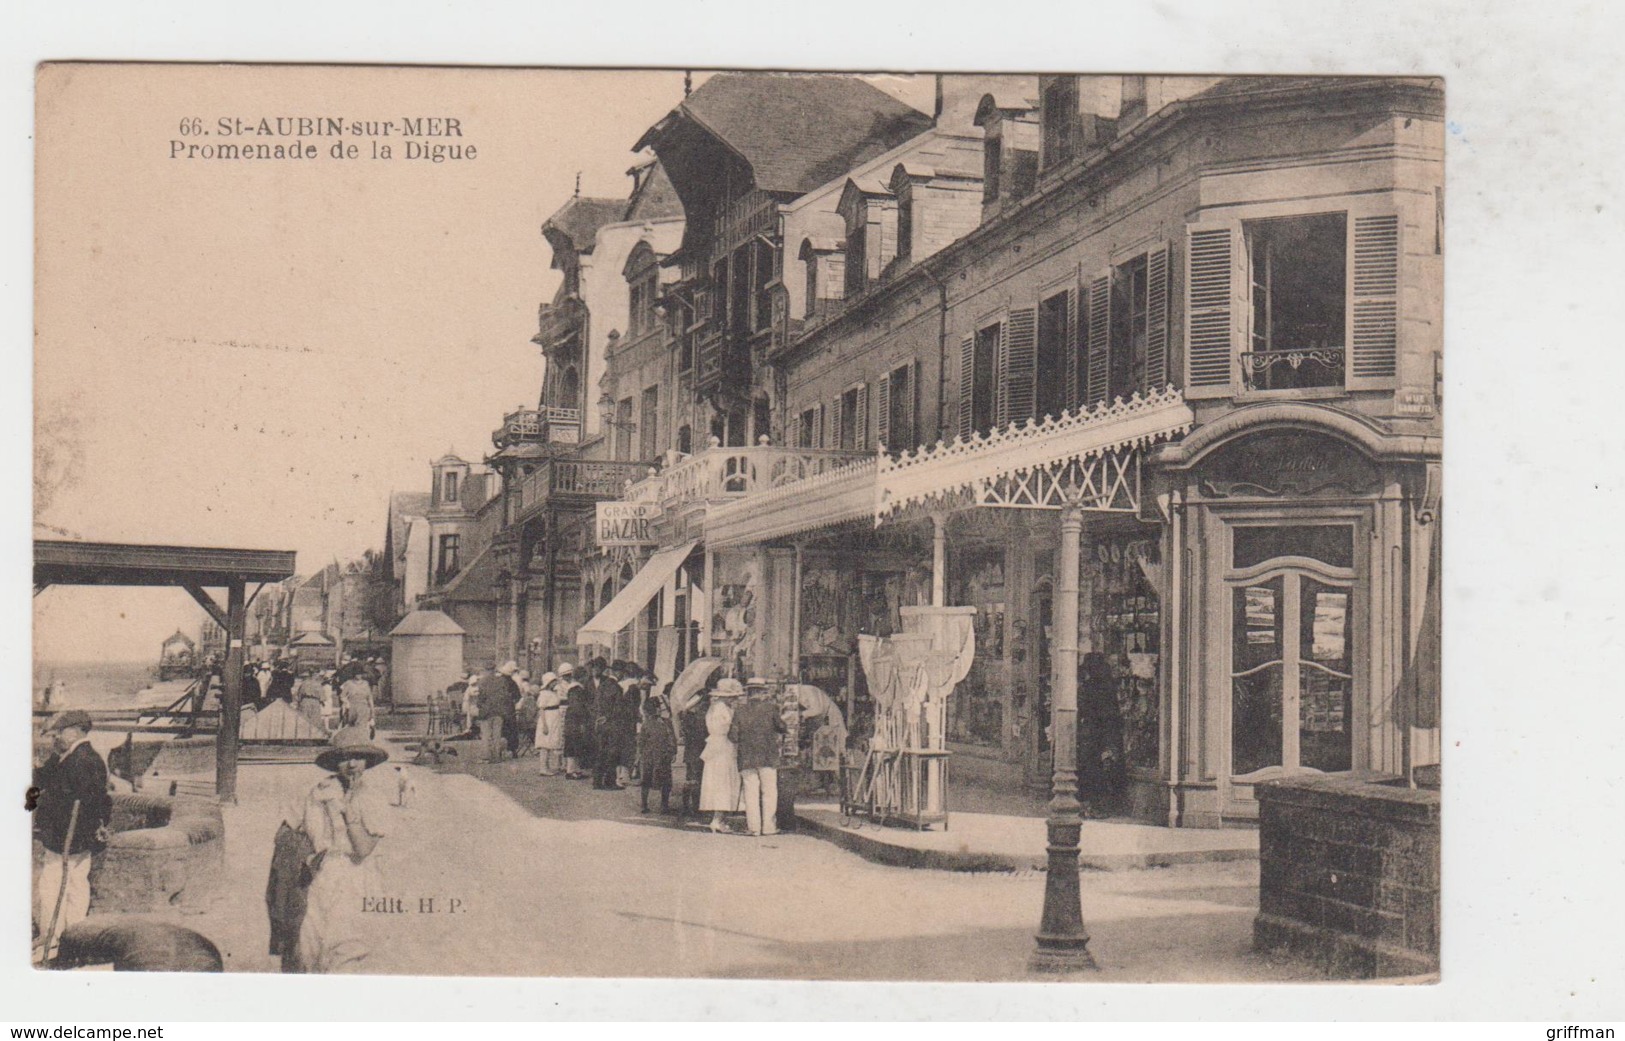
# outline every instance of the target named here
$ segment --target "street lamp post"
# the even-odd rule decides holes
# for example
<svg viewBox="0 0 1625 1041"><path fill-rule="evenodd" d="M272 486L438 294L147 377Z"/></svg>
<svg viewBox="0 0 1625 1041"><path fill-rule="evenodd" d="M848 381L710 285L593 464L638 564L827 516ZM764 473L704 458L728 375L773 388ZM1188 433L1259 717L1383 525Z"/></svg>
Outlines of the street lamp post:
<svg viewBox="0 0 1625 1041"><path fill-rule="evenodd" d="M1053 614L1052 661L1052 750L1054 761L1052 796L1049 804L1046 882L1042 920L1030 966L1035 972L1069 973L1098 968L1087 947L1090 938L1082 918L1078 860L1082 819L1077 794L1076 749L1079 588L1080 551L1083 511L1075 500L1063 507L1060 520L1060 542Z"/></svg>

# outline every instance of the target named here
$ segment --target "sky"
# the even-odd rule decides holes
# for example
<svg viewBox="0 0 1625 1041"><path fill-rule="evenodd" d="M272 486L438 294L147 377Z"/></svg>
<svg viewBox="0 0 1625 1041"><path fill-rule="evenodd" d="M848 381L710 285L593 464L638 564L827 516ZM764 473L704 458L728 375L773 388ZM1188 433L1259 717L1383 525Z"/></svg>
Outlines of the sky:
<svg viewBox="0 0 1625 1041"><path fill-rule="evenodd" d="M543 364L534 344L537 307L558 285L539 225L571 196L578 171L583 195L625 196L633 142L682 98L682 73L296 67L87 65L44 69L38 81L35 418L42 444L55 438L51 502L35 519L89 539L296 549L301 572L381 546L390 491L427 489L430 460L451 449L477 463L505 411L537 400ZM218 120L332 115L350 121L437 116L457 119L475 159L437 163L405 159L397 136L393 160L373 160L364 136L357 159L332 159L327 152L339 138L310 137L323 156L307 161L171 159L171 143L284 143L288 138L219 137ZM158 642L179 624L194 630L200 614L183 592L55 589L36 598L36 654L77 657L95 645L108 657L156 657ZM212 135L181 137L182 121L195 116Z"/></svg>
<svg viewBox="0 0 1625 1041"><path fill-rule="evenodd" d="M580 187L583 195L625 196L633 143L682 98L682 72L290 66L45 66L37 81L35 464L48 493L35 521L86 539L297 550L301 573L382 546L389 494L428 488L429 462L451 449L477 464L504 412L536 402L544 365L534 344L537 308L558 286L540 224ZM181 592L51 589L35 600L36 656L141 660L177 627L194 633L201 613ZM276 118L324 117L398 124L388 136L222 136L221 122L252 127ZM409 116L456 119L462 136L436 139L476 149L474 158L436 163L405 158L400 123ZM289 143L299 139L318 148L317 160L228 160L185 157L187 145ZM929 81L892 78L882 85L929 104ZM331 148L356 143L357 158L332 158ZM372 143L394 145L390 160L371 158Z"/></svg>

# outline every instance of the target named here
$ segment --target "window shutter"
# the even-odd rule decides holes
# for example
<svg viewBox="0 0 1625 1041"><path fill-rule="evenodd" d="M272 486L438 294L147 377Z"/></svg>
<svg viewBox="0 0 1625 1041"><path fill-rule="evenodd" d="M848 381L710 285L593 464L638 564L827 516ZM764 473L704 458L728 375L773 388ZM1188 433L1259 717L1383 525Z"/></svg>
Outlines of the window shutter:
<svg viewBox="0 0 1625 1041"><path fill-rule="evenodd" d="M903 448L914 449L920 438L918 420L919 362L915 361L902 368L905 374L904 397L904 427L899 436Z"/></svg>
<svg viewBox="0 0 1625 1041"><path fill-rule="evenodd" d="M856 414L854 423L855 431L854 445L857 451L866 452L869 448L868 434L869 430L869 421L868 386L866 382L858 385L857 391Z"/></svg>
<svg viewBox="0 0 1625 1041"><path fill-rule="evenodd" d="M1007 319L999 323L994 365L993 410L993 429L1001 429L1008 423L1009 413L1008 368L1009 323Z"/></svg>
<svg viewBox="0 0 1625 1041"><path fill-rule="evenodd" d="M1033 415L1036 404L1036 308L1011 310L1000 340L1004 345L1004 369L1001 374L1001 425L1026 422Z"/></svg>
<svg viewBox="0 0 1625 1041"><path fill-rule="evenodd" d="M961 349L958 437L968 439L972 431L974 382L975 378L974 367L975 336L971 334L962 338Z"/></svg>
<svg viewBox="0 0 1625 1041"><path fill-rule="evenodd" d="M1090 283L1087 311L1088 321L1086 402L1091 405L1105 401L1109 390L1110 306L1111 275L1109 267Z"/></svg>
<svg viewBox="0 0 1625 1041"><path fill-rule="evenodd" d="M1148 330L1144 391L1161 391L1168 383L1168 321L1171 290L1170 248L1166 244L1149 252L1147 258L1148 290L1147 322Z"/></svg>
<svg viewBox="0 0 1625 1041"><path fill-rule="evenodd" d="M1199 224L1187 226L1186 397L1194 399L1229 396L1232 392L1247 282L1241 256L1239 224L1230 222L1215 224Z"/></svg>
<svg viewBox="0 0 1625 1041"><path fill-rule="evenodd" d="M1079 324L1081 287L1074 287L1068 290L1066 335L1071 349L1067 350L1066 390L1063 408L1070 410L1082 403L1086 397L1086 332Z"/></svg>
<svg viewBox="0 0 1625 1041"><path fill-rule="evenodd" d="M878 447L884 450L895 447L892 442L890 427L890 394L891 372L881 374L876 384L877 412L877 435Z"/></svg>
<svg viewBox="0 0 1625 1041"><path fill-rule="evenodd" d="M818 448L826 448L825 435L825 406L820 404L815 408L813 439L811 447Z"/></svg>
<svg viewBox="0 0 1625 1041"><path fill-rule="evenodd" d="M1346 387L1351 390L1392 389L1396 383L1399 313L1400 226L1396 213L1353 218L1349 282L1348 347L1346 354Z"/></svg>
<svg viewBox="0 0 1625 1041"><path fill-rule="evenodd" d="M829 420L826 427L826 448L837 449L841 448L842 414L842 397L838 393L832 401L829 411Z"/></svg>

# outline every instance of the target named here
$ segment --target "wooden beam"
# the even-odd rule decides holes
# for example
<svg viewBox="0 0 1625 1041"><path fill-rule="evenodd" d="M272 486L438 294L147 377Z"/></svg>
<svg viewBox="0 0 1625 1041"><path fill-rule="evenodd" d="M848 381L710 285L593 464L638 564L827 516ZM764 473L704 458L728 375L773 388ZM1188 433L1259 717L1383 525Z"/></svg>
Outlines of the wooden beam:
<svg viewBox="0 0 1625 1041"><path fill-rule="evenodd" d="M186 583L182 586L206 612L223 630L228 628L228 617L226 612L222 610L207 591L200 586L193 583Z"/></svg>
<svg viewBox="0 0 1625 1041"><path fill-rule="evenodd" d="M228 606L226 617L227 654L222 681L220 717L216 735L216 795L222 801L236 802L237 765L244 656L244 637L246 625L245 582L239 578L228 584Z"/></svg>

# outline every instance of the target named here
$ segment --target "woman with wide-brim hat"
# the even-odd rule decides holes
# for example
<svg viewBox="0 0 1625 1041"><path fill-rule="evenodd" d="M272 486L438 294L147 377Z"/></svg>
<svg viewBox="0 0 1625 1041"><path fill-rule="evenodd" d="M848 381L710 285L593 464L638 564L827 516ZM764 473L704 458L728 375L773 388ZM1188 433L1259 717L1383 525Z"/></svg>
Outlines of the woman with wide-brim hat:
<svg viewBox="0 0 1625 1041"><path fill-rule="evenodd" d="M705 718L707 737L702 757L704 764L700 794L700 811L712 813L710 830L717 834L727 830L722 821L724 814L742 810L741 781L737 760L737 749L729 735L733 717L733 700L743 696L743 686L737 679L725 678L718 681L711 693L711 699Z"/></svg>
<svg viewBox="0 0 1625 1041"><path fill-rule="evenodd" d="M299 959L303 971L315 973L359 972L370 952L362 927L366 919L363 909L365 899L384 895L378 846L386 831L388 809L366 783L365 772L389 759L388 752L371 744L366 731L353 726L334 733L331 746L316 756L315 764L332 773L312 789L305 803L303 827L315 850L305 916L299 932Z"/></svg>
<svg viewBox="0 0 1625 1041"><path fill-rule="evenodd" d="M550 777L558 775L563 761L564 737L564 709L557 675L550 671L542 675L537 691L537 721L534 743L540 757L539 776Z"/></svg>

